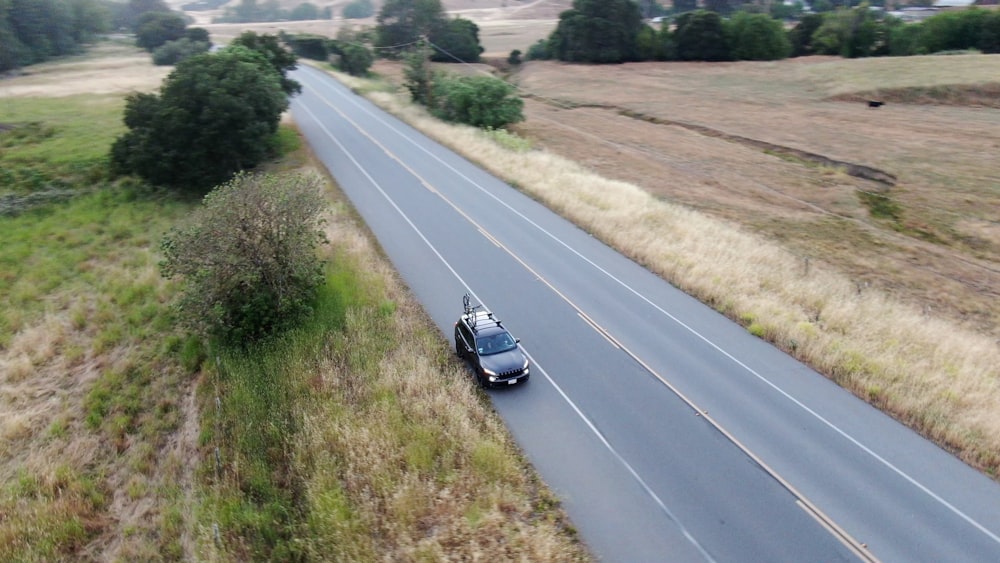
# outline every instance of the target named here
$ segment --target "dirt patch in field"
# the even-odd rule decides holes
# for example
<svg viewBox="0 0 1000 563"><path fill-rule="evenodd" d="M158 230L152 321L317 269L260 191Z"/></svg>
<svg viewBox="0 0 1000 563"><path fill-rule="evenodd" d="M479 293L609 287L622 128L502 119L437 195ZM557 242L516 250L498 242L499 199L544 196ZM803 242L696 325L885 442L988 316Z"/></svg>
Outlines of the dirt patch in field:
<svg viewBox="0 0 1000 563"><path fill-rule="evenodd" d="M542 147L582 163L603 176L628 181L662 197L742 225L778 241L807 260L830 264L854 278L860 288L875 286L931 312L957 319L982 331L1000 336L1000 209L1000 164L982 157L984 147L1000 148L1000 112L980 107L890 104L877 109L868 109L866 93L829 95L844 86L822 72L843 72L844 61L820 58L763 63L645 63L599 66L530 62L514 78L527 96L524 121L515 129ZM992 67L967 77L970 84L980 84L996 62L985 57L978 63ZM899 214L882 217L876 207L884 201ZM956 62L974 69L970 61L939 60L943 66ZM907 81L906 66L896 69L900 81ZM866 84L864 68L852 80ZM918 61L922 72L936 61Z"/></svg>

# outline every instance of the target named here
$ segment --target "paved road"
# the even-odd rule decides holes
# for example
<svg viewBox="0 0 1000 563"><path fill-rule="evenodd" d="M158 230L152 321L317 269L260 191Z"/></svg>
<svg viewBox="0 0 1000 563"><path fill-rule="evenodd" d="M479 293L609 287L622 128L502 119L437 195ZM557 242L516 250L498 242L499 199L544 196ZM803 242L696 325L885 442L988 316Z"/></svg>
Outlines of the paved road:
<svg viewBox="0 0 1000 563"><path fill-rule="evenodd" d="M490 392L494 404L534 466L559 496L583 539L597 556L608 561L1000 561L1000 486L807 368L613 251L512 188L356 96L320 72L307 66L293 73L305 88L292 102L293 115L318 157L330 170L442 333L449 339L466 290L500 316L521 341L533 361L532 381L523 386Z"/></svg>

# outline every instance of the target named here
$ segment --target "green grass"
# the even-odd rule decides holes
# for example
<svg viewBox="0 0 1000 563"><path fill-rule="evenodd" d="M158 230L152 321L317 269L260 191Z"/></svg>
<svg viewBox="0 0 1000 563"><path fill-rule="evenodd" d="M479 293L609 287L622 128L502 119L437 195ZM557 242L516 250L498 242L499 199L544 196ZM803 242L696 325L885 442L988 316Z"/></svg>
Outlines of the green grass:
<svg viewBox="0 0 1000 563"><path fill-rule="evenodd" d="M268 559L287 559L302 556L295 538L305 519L305 500L301 495L304 479L295 463L294 452L302 412L311 400L309 382L320 369L325 346L334 333L344 329L348 307L378 309L379 304L370 288L378 285L359 270L341 266L330 268L326 285L321 288L314 315L302 326L249 348L221 348L217 352L214 388L220 399L218 418L210 417L204 423L219 428L212 441L221 449L224 468L222 485L214 488L213 498L206 506L206 513L221 526L228 546L244 545L248 552ZM350 353L357 358L381 357L392 340L386 335L368 341L383 343L376 349L355 346Z"/></svg>
<svg viewBox="0 0 1000 563"><path fill-rule="evenodd" d="M21 208L12 216L0 216L0 353L6 353L24 331L65 317L67 327L48 348L22 343L17 348L31 351L36 369L28 377L31 385L60 361L74 365L87 360L103 366L82 396L83 412L74 411L75 400L63 401L36 440L11 444L11 448L30 448L36 460L33 470L0 491L0 536L0 560L60 560L74 557L112 523L106 513L112 493L108 486L112 473L124 474L123 482L142 483L128 478L128 473L152 474L155 456L180 423L176 396L190 370L180 368L170 343L178 341L169 304L172 287L157 276L155 251L161 233L189 210L190 204L128 180L108 182L104 162L112 140L121 130L122 100L111 97L80 96L55 99L5 99L0 105L0 123L17 125L0 133L0 172L5 180L0 196L56 189L72 192L70 199L46 201ZM62 450L93 434L110 447L93 453L87 466L71 467L61 462ZM169 506L179 499L164 499L154 488L132 485L130 492ZM164 536L150 552L170 552L177 538ZM74 372L62 367L55 371L71 385Z"/></svg>
<svg viewBox="0 0 1000 563"><path fill-rule="evenodd" d="M13 125L15 129L0 135L0 145L4 148L0 161L6 168L14 163L44 163L47 167L78 169L101 162L105 158L114 139L126 130L122 118L125 102L120 97L91 95L68 98L5 98L0 104L0 124Z"/></svg>

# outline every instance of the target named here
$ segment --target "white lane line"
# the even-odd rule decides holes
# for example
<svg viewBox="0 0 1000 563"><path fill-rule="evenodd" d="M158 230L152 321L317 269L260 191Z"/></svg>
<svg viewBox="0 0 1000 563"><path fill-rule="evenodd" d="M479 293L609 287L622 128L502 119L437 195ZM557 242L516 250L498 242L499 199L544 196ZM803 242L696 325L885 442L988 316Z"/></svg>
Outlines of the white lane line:
<svg viewBox="0 0 1000 563"><path fill-rule="evenodd" d="M1000 544L1000 537L973 518L934 492L904 471L874 451L859 440L797 399L769 379L735 357L720 346L655 303L622 280L592 261L567 243L527 217L484 187L433 153L388 122L351 97L346 96L338 89L322 82L322 85L367 114L454 173L566 249L646 303L758 379L868 455L978 530L995 542Z"/></svg>
<svg viewBox="0 0 1000 563"><path fill-rule="evenodd" d="M677 526L683 535L707 561L714 563L715 561L636 471L617 451L592 422L549 375L545 369L524 349L525 353L535 367L557 391L577 415L596 436L615 459L619 461L672 522ZM473 290L381 186L339 141L304 103L297 101L292 102L308 113L323 131L413 230L424 243L461 284L477 301L486 305Z"/></svg>

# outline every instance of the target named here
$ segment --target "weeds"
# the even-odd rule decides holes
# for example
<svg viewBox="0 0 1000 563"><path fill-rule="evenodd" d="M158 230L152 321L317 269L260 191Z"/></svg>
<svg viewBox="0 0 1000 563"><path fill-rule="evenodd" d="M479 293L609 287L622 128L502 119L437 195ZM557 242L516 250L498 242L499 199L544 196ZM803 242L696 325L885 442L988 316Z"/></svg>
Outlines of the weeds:
<svg viewBox="0 0 1000 563"><path fill-rule="evenodd" d="M893 223L899 223L902 215L902 209L900 205L892 199L889 195L860 190L856 192L861 203L867 207L872 217L887 220Z"/></svg>

